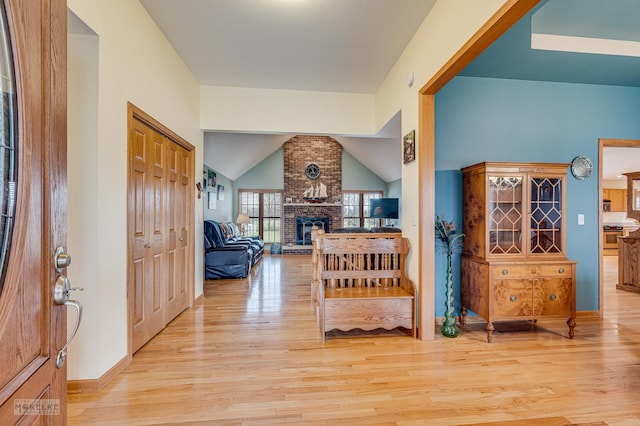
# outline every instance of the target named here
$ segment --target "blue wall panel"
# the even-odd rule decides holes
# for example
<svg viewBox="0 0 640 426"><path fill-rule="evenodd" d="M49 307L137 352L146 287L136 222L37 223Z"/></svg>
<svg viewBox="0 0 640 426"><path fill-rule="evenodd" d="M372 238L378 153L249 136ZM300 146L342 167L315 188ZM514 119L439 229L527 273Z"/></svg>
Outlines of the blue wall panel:
<svg viewBox="0 0 640 426"><path fill-rule="evenodd" d="M448 222L453 221L457 228L461 230L462 222L462 198L461 194L462 182L462 173L458 170L440 170L435 172L436 191L435 204L435 214ZM439 242L434 242L436 255L435 264L436 269L435 273L436 291L435 298L436 316L444 316L445 309L446 275L446 268L447 264L444 249ZM455 254L452 259L455 307L457 313L460 313L460 254Z"/></svg>
<svg viewBox="0 0 640 426"><path fill-rule="evenodd" d="M559 162L569 163L577 155L587 155L594 164L594 173L589 179L578 181L569 174L567 181L567 254L570 259L577 260L577 310L598 310L598 304L598 138L640 139L640 88L635 88L462 77L456 77L436 95L436 214L450 215L460 224L459 207L461 200L461 182L456 182L454 177L460 168L483 161ZM444 316L444 287L443 254L436 254L436 315ZM578 213L585 214L585 226L576 225ZM459 295L459 278L456 278L456 290Z"/></svg>

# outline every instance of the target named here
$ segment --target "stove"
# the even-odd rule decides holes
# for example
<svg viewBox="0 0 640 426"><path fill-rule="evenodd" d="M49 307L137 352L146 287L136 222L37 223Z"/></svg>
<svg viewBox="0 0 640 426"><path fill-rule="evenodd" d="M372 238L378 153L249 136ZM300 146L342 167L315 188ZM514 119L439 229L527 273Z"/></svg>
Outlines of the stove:
<svg viewBox="0 0 640 426"><path fill-rule="evenodd" d="M618 237L622 237L624 233L624 227L617 225L603 225L603 248L606 254L617 254L618 246Z"/></svg>

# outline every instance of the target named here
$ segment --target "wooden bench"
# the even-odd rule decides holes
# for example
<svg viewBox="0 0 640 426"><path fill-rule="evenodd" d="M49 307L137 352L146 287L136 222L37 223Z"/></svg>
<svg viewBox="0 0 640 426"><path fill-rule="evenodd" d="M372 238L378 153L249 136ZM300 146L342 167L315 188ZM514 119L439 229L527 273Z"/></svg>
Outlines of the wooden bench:
<svg viewBox="0 0 640 426"><path fill-rule="evenodd" d="M324 342L327 332L336 329L344 331L360 329L369 331L380 328L390 330L401 326L412 331L412 336L416 338L416 324L415 326L417 292L414 283L405 275L406 259L409 248L408 240L395 233L366 234L326 234L321 230L314 230L312 235L313 249L312 257L313 269L311 288L316 317Z"/></svg>

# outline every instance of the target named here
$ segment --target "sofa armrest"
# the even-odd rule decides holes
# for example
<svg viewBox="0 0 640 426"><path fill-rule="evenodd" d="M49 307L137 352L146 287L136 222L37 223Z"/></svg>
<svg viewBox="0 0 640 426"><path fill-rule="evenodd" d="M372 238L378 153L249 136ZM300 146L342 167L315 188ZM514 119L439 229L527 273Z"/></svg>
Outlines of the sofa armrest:
<svg viewBox="0 0 640 426"><path fill-rule="evenodd" d="M227 246L220 248L212 248L205 251L205 265L212 266L216 265L220 266L225 265L244 265L248 263L249 252L243 246L232 246L228 247Z"/></svg>

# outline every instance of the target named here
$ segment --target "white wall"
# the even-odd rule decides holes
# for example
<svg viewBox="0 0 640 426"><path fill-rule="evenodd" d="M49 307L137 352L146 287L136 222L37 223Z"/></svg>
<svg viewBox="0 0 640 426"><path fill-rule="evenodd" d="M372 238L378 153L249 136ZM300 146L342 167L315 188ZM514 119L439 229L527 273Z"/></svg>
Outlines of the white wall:
<svg viewBox="0 0 640 426"><path fill-rule="evenodd" d="M72 184L69 188L70 217L75 218L96 237L91 240L70 240L74 253L85 252L92 257L89 277L86 284L76 281L74 285L86 287L87 307L81 334L71 347L69 379L94 379L101 376L127 355L127 292L126 281L127 135L127 101L131 102L191 143L196 147L194 178L200 178L202 170L202 133L199 126L199 86L195 79L138 1L128 0L68 0L68 6L97 36L97 86L82 95L88 99L77 101L96 106L97 125L83 134L70 135L69 145L90 144L82 158L69 163L69 174L92 182L91 188L80 188L77 193ZM202 260L198 253L202 253L202 202L194 192L195 231L195 295L201 295L203 290ZM82 49L72 42L69 57L82 61ZM69 91L77 96L83 90L75 85L81 83L69 78ZM69 228L70 235L82 233L70 219ZM79 119L70 108L70 128ZM75 164L86 160L90 165ZM80 62L72 67L84 66ZM73 322L73 312L68 317ZM74 105L81 110L83 105Z"/></svg>
<svg viewBox="0 0 640 426"><path fill-rule="evenodd" d="M201 90L201 129L208 130L254 132L280 132L294 134L301 133L322 134L373 135L377 129L374 128L374 96L366 94L316 92L292 90L258 89L211 86L203 86Z"/></svg>
<svg viewBox="0 0 640 426"><path fill-rule="evenodd" d="M81 326L75 339L69 350L68 377L97 377L98 373L97 363L88 361L94 356L98 343L98 319L96 314L100 308L97 295L98 277L95 272L98 268L98 259L91 248L98 239L98 223L94 220L99 216L98 207L97 179L98 159L97 147L98 111L97 95L98 83L98 39L96 35L86 35L68 34L68 142L68 171L67 175L68 187L68 232L67 249L72 258L72 263L67 272L73 287L85 288L84 292L75 293L71 296L82 303L85 313ZM74 313L69 316L68 327L69 335L75 323Z"/></svg>
<svg viewBox="0 0 640 426"><path fill-rule="evenodd" d="M602 184L604 189L605 188L626 189L627 189L627 180L625 179L603 179Z"/></svg>
<svg viewBox="0 0 640 426"><path fill-rule="evenodd" d="M416 130L416 157L420 156L421 137L418 131L418 92L484 23L507 1L503 0L438 0L418 30L401 56L383 82L376 95L376 129L384 126L398 111L402 111L402 136L412 130ZM402 212L403 236L409 237L411 246L417 249L419 233L417 227L419 194L418 189L418 160L403 166L402 175ZM414 261L416 254L414 250L409 260L408 275L418 283L418 261ZM415 82L411 88L407 84L407 76L411 71L415 74Z"/></svg>

